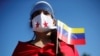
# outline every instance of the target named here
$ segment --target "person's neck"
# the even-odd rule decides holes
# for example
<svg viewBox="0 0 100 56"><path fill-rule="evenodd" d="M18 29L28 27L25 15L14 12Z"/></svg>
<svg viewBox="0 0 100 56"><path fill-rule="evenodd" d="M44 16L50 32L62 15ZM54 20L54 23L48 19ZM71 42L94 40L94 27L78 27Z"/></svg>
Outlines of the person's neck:
<svg viewBox="0 0 100 56"><path fill-rule="evenodd" d="M35 41L34 41L31 43L39 47L44 47L46 44L51 42L50 38L48 38L50 37L45 35L45 34L38 34L40 35L36 35L36 37Z"/></svg>

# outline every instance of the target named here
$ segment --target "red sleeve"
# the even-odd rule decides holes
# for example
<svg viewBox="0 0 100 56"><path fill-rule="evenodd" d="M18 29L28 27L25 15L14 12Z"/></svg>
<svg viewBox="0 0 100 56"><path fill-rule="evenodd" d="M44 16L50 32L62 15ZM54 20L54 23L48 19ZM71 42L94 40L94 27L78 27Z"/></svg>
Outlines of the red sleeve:
<svg viewBox="0 0 100 56"><path fill-rule="evenodd" d="M79 55L74 45L69 45L64 42L60 42L60 47L61 51L64 55L65 56L79 56Z"/></svg>
<svg viewBox="0 0 100 56"><path fill-rule="evenodd" d="M15 49L15 50L12 56L42 56L40 55L45 56L55 56L55 51L54 44L50 44L52 43L49 44L49 43L46 45L42 48L34 46L28 43L23 42L19 42Z"/></svg>
<svg viewBox="0 0 100 56"><path fill-rule="evenodd" d="M36 48L35 48L28 44L23 42L19 42L14 51L12 55L13 56L38 56Z"/></svg>

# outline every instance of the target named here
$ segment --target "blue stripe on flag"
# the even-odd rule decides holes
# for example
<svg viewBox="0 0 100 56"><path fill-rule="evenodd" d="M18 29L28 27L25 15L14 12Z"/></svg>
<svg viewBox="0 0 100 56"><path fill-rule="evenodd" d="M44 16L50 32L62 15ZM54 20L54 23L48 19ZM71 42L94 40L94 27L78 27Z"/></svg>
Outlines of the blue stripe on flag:
<svg viewBox="0 0 100 56"><path fill-rule="evenodd" d="M83 33L75 33L77 34L73 33L75 34L71 33L71 38L74 39L85 39L85 34ZM58 29L57 29L59 33L60 33L64 36L68 37L68 32L64 29L58 26Z"/></svg>

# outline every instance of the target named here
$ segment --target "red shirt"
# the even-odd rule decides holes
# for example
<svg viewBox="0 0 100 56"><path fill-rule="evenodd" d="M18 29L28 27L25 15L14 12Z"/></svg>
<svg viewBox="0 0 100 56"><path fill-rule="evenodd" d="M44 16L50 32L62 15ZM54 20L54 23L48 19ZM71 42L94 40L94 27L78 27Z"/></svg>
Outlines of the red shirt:
<svg viewBox="0 0 100 56"><path fill-rule="evenodd" d="M46 44L43 48L38 47L26 42L19 42L15 49L15 50L12 56L56 56L54 45L55 44L50 43ZM69 45L63 42L60 42L60 48L61 52L65 55L63 56L79 56L77 51L74 46L75 45Z"/></svg>

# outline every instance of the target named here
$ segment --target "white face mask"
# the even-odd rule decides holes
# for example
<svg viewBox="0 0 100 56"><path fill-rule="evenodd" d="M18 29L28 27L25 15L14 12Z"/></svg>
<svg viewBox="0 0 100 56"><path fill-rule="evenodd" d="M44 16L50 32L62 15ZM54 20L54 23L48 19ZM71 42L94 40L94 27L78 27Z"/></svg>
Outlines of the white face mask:
<svg viewBox="0 0 100 56"><path fill-rule="evenodd" d="M44 15L43 12L39 15L38 15L34 18L33 18L32 22L33 30L38 32L42 32L49 31L51 29L56 29L56 26L52 23L54 22L52 18L50 17L52 16Z"/></svg>

